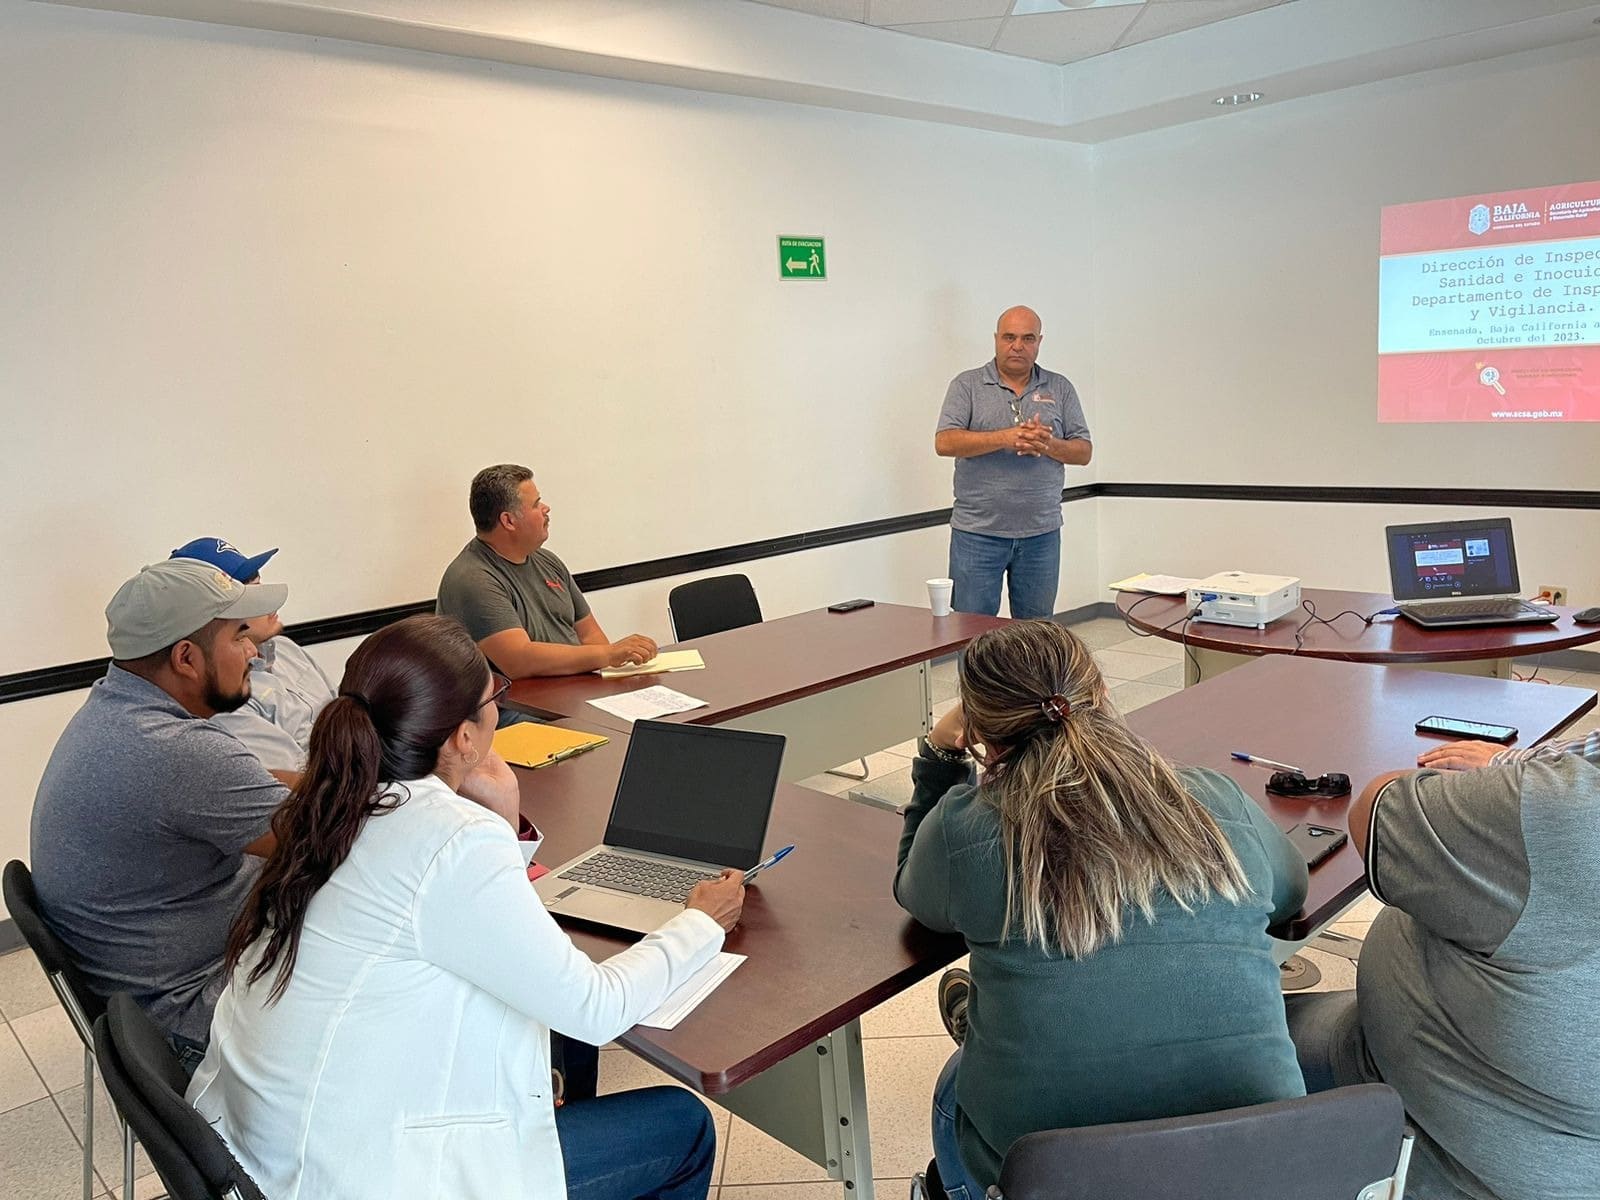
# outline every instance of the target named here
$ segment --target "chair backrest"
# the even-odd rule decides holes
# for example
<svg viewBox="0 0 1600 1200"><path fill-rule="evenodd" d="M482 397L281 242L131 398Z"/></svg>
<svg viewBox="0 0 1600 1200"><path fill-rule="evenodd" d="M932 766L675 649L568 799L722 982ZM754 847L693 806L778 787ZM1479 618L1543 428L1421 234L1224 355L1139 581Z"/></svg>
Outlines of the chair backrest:
<svg viewBox="0 0 1600 1200"><path fill-rule="evenodd" d="M41 966L84 1044L90 1045L92 1025L105 1009L105 1003L90 987L67 947L49 927L41 914L36 891L29 868L19 860L11 860L5 867L0 879L0 890L9 914Z"/></svg>
<svg viewBox="0 0 1600 1200"><path fill-rule="evenodd" d="M762 622L760 607L751 581L742 573L707 578L680 585L669 592L668 607L675 640L684 641Z"/></svg>
<svg viewBox="0 0 1600 1200"><path fill-rule="evenodd" d="M159 1030L127 994L114 994L93 1029L96 1054L107 1089L117 1109L144 1147L173 1200L265 1200L259 1188L235 1159L219 1135L184 1098L189 1079Z"/></svg>
<svg viewBox="0 0 1600 1200"><path fill-rule="evenodd" d="M1197 1200L1396 1200L1402 1194L1409 1149L1400 1097L1391 1087L1377 1084L1340 1088L1307 1097L1193 1116L1041 1132L1018 1138L1004 1158L998 1189L1006 1200L1136 1200L1169 1196Z"/></svg>

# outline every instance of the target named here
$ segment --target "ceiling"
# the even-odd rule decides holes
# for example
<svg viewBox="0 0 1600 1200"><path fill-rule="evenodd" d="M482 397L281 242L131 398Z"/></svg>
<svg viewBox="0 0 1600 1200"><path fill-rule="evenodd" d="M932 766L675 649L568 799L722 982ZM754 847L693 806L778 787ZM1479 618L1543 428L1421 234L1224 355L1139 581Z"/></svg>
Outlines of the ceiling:
<svg viewBox="0 0 1600 1200"><path fill-rule="evenodd" d="M1195 122L1233 119L1233 114L1443 69L1479 64L1530 51L1600 55L1600 0L669 0L47 0L59 3L348 41L679 88L927 121L1088 144ZM1226 103L1242 95L1259 102L1241 110Z"/></svg>
<svg viewBox="0 0 1600 1200"><path fill-rule="evenodd" d="M891 30L920 37L1063 65L1290 2L1286 0L749 0L758 3Z"/></svg>

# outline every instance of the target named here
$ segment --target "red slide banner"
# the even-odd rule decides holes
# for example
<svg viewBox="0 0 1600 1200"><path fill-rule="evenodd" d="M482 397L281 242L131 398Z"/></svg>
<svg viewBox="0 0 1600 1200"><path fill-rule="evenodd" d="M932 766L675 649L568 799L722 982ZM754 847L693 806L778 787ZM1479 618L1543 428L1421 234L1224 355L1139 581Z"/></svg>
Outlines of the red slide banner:
<svg viewBox="0 0 1600 1200"><path fill-rule="evenodd" d="M1380 422L1600 420L1600 181L1389 206L1381 213L1378 382Z"/></svg>

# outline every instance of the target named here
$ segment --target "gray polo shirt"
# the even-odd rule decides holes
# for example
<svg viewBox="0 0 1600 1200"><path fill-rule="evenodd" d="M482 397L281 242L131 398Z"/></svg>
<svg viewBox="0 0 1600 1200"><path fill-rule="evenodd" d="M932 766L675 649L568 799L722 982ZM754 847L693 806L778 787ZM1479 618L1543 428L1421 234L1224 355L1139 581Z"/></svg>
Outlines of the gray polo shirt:
<svg viewBox="0 0 1600 1200"><path fill-rule="evenodd" d="M440 583L436 612L459 619L476 642L509 629L522 628L533 641L569 645L581 644L574 625L590 615L590 607L563 562L554 554L542 548L520 563L509 562L481 540L474 537L449 565Z"/></svg>
<svg viewBox="0 0 1600 1200"><path fill-rule="evenodd" d="M954 500L951 523L952 529L995 537L1022 538L1048 533L1062 526L1061 495L1064 484L1064 466L1045 456L1025 457L1006 450L954 461ZM1036 414L1058 439L1091 439L1077 394L1067 377L1034 366L1029 385L1020 398L1001 380L994 360L981 367L961 373L950 383L936 430L994 431L1017 425Z"/></svg>
<svg viewBox="0 0 1600 1200"><path fill-rule="evenodd" d="M161 688L113 664L65 728L42 776L31 817L31 867L44 916L73 953L96 993L130 992L159 1027L203 1043L208 1038L211 1013L223 984L220 969L229 930L259 872L260 862L242 849L263 835L288 791L229 733L189 713Z"/></svg>
<svg viewBox="0 0 1600 1200"><path fill-rule="evenodd" d="M325 673L301 647L283 635L262 643L250 669L251 696L246 705L232 713L218 714L210 719L248 747L269 770L303 771L312 726L321 710L336 694Z"/></svg>
<svg viewBox="0 0 1600 1200"><path fill-rule="evenodd" d="M1560 757L1465 772L1423 772L1401 777L1381 792L1374 807L1367 865L1371 888L1386 904L1363 948L1358 977L1359 1010L1366 1044L1383 1079L1399 1091L1413 1120L1432 1145L1445 1174L1464 1195L1484 1200L1575 1200L1600 1196L1600 833L1600 769L1573 753Z"/></svg>

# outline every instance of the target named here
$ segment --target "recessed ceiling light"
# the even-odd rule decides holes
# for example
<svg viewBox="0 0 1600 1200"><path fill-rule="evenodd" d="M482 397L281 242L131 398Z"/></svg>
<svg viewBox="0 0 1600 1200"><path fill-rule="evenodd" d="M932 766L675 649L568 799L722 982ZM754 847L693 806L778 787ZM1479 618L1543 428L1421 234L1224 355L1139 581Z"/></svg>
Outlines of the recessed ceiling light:
<svg viewBox="0 0 1600 1200"><path fill-rule="evenodd" d="M1235 107L1259 101L1263 98L1263 94L1258 92L1245 92L1219 96L1214 99L1213 104L1224 107Z"/></svg>

